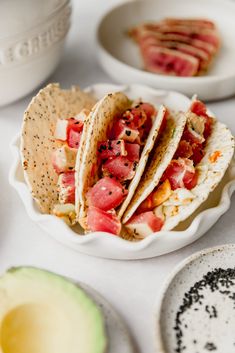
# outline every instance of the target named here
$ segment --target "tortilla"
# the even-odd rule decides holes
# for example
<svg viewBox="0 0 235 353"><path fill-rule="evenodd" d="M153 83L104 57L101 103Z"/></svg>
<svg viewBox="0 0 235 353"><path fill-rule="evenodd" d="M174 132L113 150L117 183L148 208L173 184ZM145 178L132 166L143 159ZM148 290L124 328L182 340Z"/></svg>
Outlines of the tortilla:
<svg viewBox="0 0 235 353"><path fill-rule="evenodd" d="M51 159L51 155L54 150L61 146L60 142L55 140L53 135L57 119L61 119L74 116L80 112L83 108L90 109L94 106L95 102L94 98L90 95L80 90L79 87L73 87L69 90L61 90L59 84L50 84L39 91L39 93L33 98L24 114L21 139L21 151L22 163L24 171L24 177L31 191L33 197L37 203L42 213L51 213L55 204L58 203L58 197L57 186L58 176L52 165Z"/></svg>
<svg viewBox="0 0 235 353"><path fill-rule="evenodd" d="M117 213L118 217L121 218L135 193L135 191L138 186L145 169L148 158L157 138L162 122L167 110L164 106L161 106L155 119L152 127L141 155L136 172L136 173L130 184L128 188L128 194Z"/></svg>
<svg viewBox="0 0 235 353"><path fill-rule="evenodd" d="M107 130L112 124L114 116L120 114L130 106L131 102L122 92L115 92L107 95L96 104L88 117L88 126L86 135L82 135L81 144L83 147L78 154L75 169L77 176L77 181L80 187L76 189L76 197L75 195L76 202L75 209L78 216L78 221L85 230L87 227L85 218L87 212L86 194L91 186L98 180L98 164L97 145L99 141L107 140Z"/></svg>
<svg viewBox="0 0 235 353"><path fill-rule="evenodd" d="M176 151L185 127L186 121L186 116L183 112L176 113L178 114L172 113L167 120L167 125L163 134L160 139L157 143L157 146L153 148L152 153L150 157L150 161L136 190L135 194L127 208L122 220L124 224L130 219L140 205L154 189L158 184L165 170L170 163Z"/></svg>
<svg viewBox="0 0 235 353"><path fill-rule="evenodd" d="M166 218L162 230L170 230L174 228L182 221L186 219L207 199L209 195L216 187L222 179L232 159L234 152L234 138L228 128L222 123L216 121L212 126L212 132L207 142L205 149L205 155L201 161L196 167L199 173L199 178L196 187L192 189L193 199L187 204L177 206L174 210L174 215ZM178 189L173 192L176 194ZM167 201L162 206L164 207Z"/></svg>

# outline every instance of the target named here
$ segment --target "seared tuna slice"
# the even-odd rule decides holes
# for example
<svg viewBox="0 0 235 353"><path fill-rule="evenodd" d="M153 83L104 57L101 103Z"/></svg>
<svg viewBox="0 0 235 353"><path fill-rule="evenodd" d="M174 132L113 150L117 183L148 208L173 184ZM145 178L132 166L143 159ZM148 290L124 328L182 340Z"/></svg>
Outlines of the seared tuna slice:
<svg viewBox="0 0 235 353"><path fill-rule="evenodd" d="M149 71L162 74L181 76L193 76L197 74L199 66L199 60L192 56L175 50L153 46L145 48L142 52L145 65L145 68Z"/></svg>
<svg viewBox="0 0 235 353"><path fill-rule="evenodd" d="M191 45L202 50L208 54L210 55L214 55L215 54L217 50L214 46L209 43L180 34L168 33L161 33L148 30L144 29L140 29L137 35L137 30L135 33L136 37L133 38L138 41L139 44L143 44L147 40L155 38L155 39L163 42L164 41L170 41L178 43L183 43Z"/></svg>
<svg viewBox="0 0 235 353"><path fill-rule="evenodd" d="M200 69L205 71L208 67L210 63L211 59L211 55L210 55L201 49L195 47L189 44L176 42L172 41L163 41L157 40L154 38L148 38L141 46L142 50L148 46L153 46L166 48L176 50L180 52L188 54L199 59L200 63Z"/></svg>
<svg viewBox="0 0 235 353"><path fill-rule="evenodd" d="M161 23L169 25L178 25L193 26L197 26L210 29L215 29L215 24L211 21L206 19L192 18L167 18L162 21L161 22Z"/></svg>
<svg viewBox="0 0 235 353"><path fill-rule="evenodd" d="M145 26L146 29L151 30L157 33L161 33L165 34L169 33L174 34L181 34L181 35L189 37L193 39L198 39L206 42L211 44L212 45L216 48L218 48L220 44L220 39L217 31L213 29L206 29L195 26L191 26L171 25L150 24Z"/></svg>

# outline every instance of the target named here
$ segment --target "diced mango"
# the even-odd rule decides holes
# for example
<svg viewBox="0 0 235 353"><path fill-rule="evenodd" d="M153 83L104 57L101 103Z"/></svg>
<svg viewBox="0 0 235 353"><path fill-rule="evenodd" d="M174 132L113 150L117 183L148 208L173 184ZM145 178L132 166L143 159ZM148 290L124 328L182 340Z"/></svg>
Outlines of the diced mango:
<svg viewBox="0 0 235 353"><path fill-rule="evenodd" d="M153 207L157 207L158 206L164 202L170 197L171 193L171 187L170 183L168 179L167 179L153 192L152 199Z"/></svg>

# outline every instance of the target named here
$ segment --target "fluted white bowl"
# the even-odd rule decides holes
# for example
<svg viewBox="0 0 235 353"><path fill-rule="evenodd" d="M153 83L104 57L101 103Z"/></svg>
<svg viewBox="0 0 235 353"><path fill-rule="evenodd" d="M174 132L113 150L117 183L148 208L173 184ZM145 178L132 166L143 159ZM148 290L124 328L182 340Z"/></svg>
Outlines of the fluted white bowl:
<svg viewBox="0 0 235 353"><path fill-rule="evenodd" d="M51 236L60 242L78 251L95 256L100 257L116 259L138 259L154 257L174 251L187 245L195 241L208 231L229 208L231 195L235 189L235 163L233 160L222 181L205 202L196 211L192 216L178 226L177 230L157 232L138 242L131 242L105 232L94 232L84 236L81 232L81 228L71 228L65 224L62 220L52 215L41 214L25 182L21 162L19 146L21 137L17 135L11 144L13 156L12 166L10 171L9 178L10 183L18 193L30 218L34 221ZM136 85L122 86L102 84L98 84L87 88L87 91L92 92L98 99L108 92L117 91L123 91L130 97L140 97L155 103L156 105L164 103L172 109L179 110L187 110L190 103L190 99L180 93L174 92L162 91L153 89L146 86Z"/></svg>

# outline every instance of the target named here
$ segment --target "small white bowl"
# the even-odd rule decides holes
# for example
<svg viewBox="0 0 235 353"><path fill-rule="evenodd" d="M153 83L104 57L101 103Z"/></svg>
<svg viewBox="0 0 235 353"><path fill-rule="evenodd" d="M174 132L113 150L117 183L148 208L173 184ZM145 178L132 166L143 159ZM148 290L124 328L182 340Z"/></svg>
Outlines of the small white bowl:
<svg viewBox="0 0 235 353"><path fill-rule="evenodd" d="M71 13L70 0L48 0L38 1L26 0L16 1L7 1L0 3L0 102L0 106L10 103L26 95L46 80L54 70L58 64L61 56L66 35L70 26L70 15Z"/></svg>
<svg viewBox="0 0 235 353"><path fill-rule="evenodd" d="M136 1L130 0L120 4L105 15L98 26L97 33L98 52L99 60L104 70L113 78L118 82L127 83L140 83L149 85L155 88L165 89L178 91L190 96L197 92L201 99L205 100L220 99L231 95L235 93L235 43L234 39L235 27L235 2L228 0L196 0L183 0L179 1L171 0L138 0ZM137 45L130 40L126 33L128 29L142 22L151 21L158 21L166 17L199 17L212 19L217 25L221 35L222 45L219 54L215 59L213 65L206 75L198 77L173 77L162 75L153 74L142 69L143 65Z"/></svg>
<svg viewBox="0 0 235 353"><path fill-rule="evenodd" d="M201 281L205 275L217 269L227 270L229 268L235 269L235 244L227 244L203 250L194 254L183 261L175 268L167 280L162 290L156 305L155 329L156 349L157 353L175 353L177 348L177 334L186 348L179 351L186 353L206 352L212 350L219 353L230 353L234 352L234 327L235 323L234 306L235 280L233 280L233 285L229 288L221 281L218 290L211 291L210 287L211 283L215 283L217 279L212 280L212 274L208 275L210 279L206 289ZM193 290L193 295L187 294L197 281L198 294ZM179 311L181 312L178 323L178 328L176 322L176 316ZM197 294L202 295L200 299ZM230 293L223 292L230 291ZM181 331L179 334L179 327ZM183 310L187 307L186 311Z"/></svg>
<svg viewBox="0 0 235 353"><path fill-rule="evenodd" d="M80 227L71 228L65 224L62 220L52 215L41 214L37 207L25 182L22 169L19 149L20 137L17 135L11 145L13 156L13 161L9 177L10 184L15 188L23 202L29 217L56 240L78 251L95 256L116 259L135 259L148 258L168 253L183 247L195 241L211 228L217 221L230 207L230 199L232 194L235 189L235 163L232 162L219 186L216 189L194 214L179 226L176 231L165 231L154 233L139 242L131 242L105 232L98 232L82 235ZM190 102L189 98L179 93L175 92L159 91L145 86L137 85L122 86L102 84L98 84L90 87L86 90L99 99L104 95L113 91L122 91L132 98L142 97L146 101L153 102L157 106L163 103L173 110L181 110L186 111L189 106Z"/></svg>

